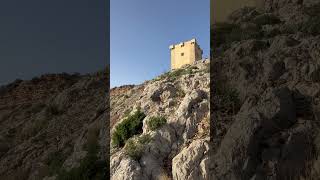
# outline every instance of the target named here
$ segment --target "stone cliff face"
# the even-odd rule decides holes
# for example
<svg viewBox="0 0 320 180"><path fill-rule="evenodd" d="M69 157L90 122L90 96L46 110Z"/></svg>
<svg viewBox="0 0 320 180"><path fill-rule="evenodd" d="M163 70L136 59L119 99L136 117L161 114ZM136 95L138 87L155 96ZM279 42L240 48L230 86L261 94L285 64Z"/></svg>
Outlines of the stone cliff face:
<svg viewBox="0 0 320 180"><path fill-rule="evenodd" d="M6 86L1 87L0 92L0 179L15 179L19 180L24 179L34 180L43 179L65 179L79 177L86 177L90 178L99 177L106 177L107 171L107 134L108 134L106 121L107 117L106 97L107 89L107 77L105 73L99 72L99 73L88 75L77 75L59 74L46 75L27 81L18 80Z"/></svg>
<svg viewBox="0 0 320 180"><path fill-rule="evenodd" d="M212 153L210 157L210 179L318 179L320 175L319 157L320 147L319 137L320 85L320 37L319 24L320 1L299 0L295 1L283 0L265 0L263 11L252 8L243 8L234 12L230 17L227 23L214 25L212 31L214 54L211 62L213 86L212 108L214 117L212 117L212 138L214 144L211 149Z"/></svg>
<svg viewBox="0 0 320 180"><path fill-rule="evenodd" d="M144 114L141 124L139 132L127 140L123 147L117 147L111 142L110 172L112 180L161 179L208 179L209 143L209 62L203 62L199 61L197 64L184 66L182 69L175 70L162 75L153 80L144 83L140 85L128 88L121 94L113 93L114 89L111 90L111 118L113 122L110 129L112 137L116 131L120 131L118 127L125 122L130 117L138 111ZM156 129L150 122L156 119L166 120L164 124ZM149 139L140 144L141 139ZM131 145L136 143L136 147Z"/></svg>

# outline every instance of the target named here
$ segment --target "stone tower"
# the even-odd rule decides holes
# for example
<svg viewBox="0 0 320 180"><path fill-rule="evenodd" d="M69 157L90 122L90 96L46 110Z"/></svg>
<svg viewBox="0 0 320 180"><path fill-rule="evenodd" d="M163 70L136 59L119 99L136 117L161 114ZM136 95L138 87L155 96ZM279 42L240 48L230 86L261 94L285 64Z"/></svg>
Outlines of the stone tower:
<svg viewBox="0 0 320 180"><path fill-rule="evenodd" d="M175 45L171 45L170 47L171 55L171 70L180 68L182 66L186 64L191 64L198 60L201 60L203 52L200 47L197 43L196 39L191 39L193 40L186 41Z"/></svg>

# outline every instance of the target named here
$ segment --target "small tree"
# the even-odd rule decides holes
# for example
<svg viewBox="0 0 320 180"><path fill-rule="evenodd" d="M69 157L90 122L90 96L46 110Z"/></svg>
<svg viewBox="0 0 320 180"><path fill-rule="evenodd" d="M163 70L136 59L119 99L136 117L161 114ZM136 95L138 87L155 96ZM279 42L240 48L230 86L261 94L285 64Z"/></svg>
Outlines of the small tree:
<svg viewBox="0 0 320 180"><path fill-rule="evenodd" d="M131 137L137 134L143 133L142 132L143 120L145 117L145 115L139 108L134 114L130 115L127 116L121 123L117 125L114 132L112 136L112 144L118 147L123 147L126 141Z"/></svg>

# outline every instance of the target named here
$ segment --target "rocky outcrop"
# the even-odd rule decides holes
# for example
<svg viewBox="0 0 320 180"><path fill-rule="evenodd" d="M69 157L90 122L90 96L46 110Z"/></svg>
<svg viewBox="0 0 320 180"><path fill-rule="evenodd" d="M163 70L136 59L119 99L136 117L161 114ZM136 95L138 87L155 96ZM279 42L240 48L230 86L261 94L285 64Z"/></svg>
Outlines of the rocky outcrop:
<svg viewBox="0 0 320 180"><path fill-rule="evenodd" d="M128 108L134 111L139 106L146 116L143 120L142 133L130 139L138 139L146 136L150 136L150 141L144 144L143 148L138 159L133 157L126 151L127 143L124 147L118 148L112 148L110 160L111 164L111 179L136 179L134 177L141 180L158 179L166 179L170 178L179 179L178 176L184 177L206 179L208 178L208 151L209 147L208 143L209 133L209 66L208 61L200 61L192 65L187 65L180 69L167 73L133 88L127 92L128 96L124 102L118 100L124 95L119 95L111 96L111 120L113 116L119 117L117 122L111 128L111 135L118 123L121 123L126 115L124 114L118 116L119 112L125 112L122 110ZM154 117L164 117L167 123L156 129L150 129L147 122ZM197 155L194 158L184 159L194 153ZM201 166L201 170L194 169L194 165Z"/></svg>
<svg viewBox="0 0 320 180"><path fill-rule="evenodd" d="M203 179L204 180L208 179L209 171L209 145L208 141L204 140L200 139L202 140L196 140L192 142L189 146L184 148L178 155L173 158L172 163L173 179L189 180L193 180L195 179L199 180Z"/></svg>
<svg viewBox="0 0 320 180"><path fill-rule="evenodd" d="M108 87L106 86L107 78L105 72L99 72L94 74L86 75L50 74L29 80L24 81L18 80L11 84L2 87L0 95L0 179L24 179L28 180L41 179L58 179L62 176L69 178L80 175L76 173L78 167L84 168L85 162L91 164L86 169L92 168L97 170L93 172L92 177L101 175L106 177L107 171L108 134L106 120L108 114L106 94Z"/></svg>
<svg viewBox="0 0 320 180"><path fill-rule="evenodd" d="M309 27L320 27L318 22L310 19L313 12L318 12L320 1L271 1L265 0L264 9L246 8L238 10L231 18L228 26L241 32L253 27L257 33L246 32L248 36L234 35L239 37L225 41L220 39L221 44L215 44L220 51L211 62L213 84L217 84L213 89L214 95L212 99L213 113L217 120L211 122L213 132L211 137L214 145L210 150L212 154L210 158L210 179L319 179L318 157L319 151L318 146L319 126L318 117L319 91L318 70L319 58L318 54L319 32ZM222 108L224 103L229 104L229 100L237 108ZM235 14L243 14L244 16L235 16Z"/></svg>

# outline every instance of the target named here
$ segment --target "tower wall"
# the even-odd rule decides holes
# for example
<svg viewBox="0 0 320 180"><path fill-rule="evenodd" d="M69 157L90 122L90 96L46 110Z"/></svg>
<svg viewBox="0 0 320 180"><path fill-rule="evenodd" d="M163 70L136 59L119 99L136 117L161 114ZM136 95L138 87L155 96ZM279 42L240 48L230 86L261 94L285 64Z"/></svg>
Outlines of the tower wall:
<svg viewBox="0 0 320 180"><path fill-rule="evenodd" d="M197 45L196 39L192 39L192 40L180 43L175 45L171 45L170 47L171 59L171 69L177 69L186 64L191 64L196 61L202 59L202 51L198 44Z"/></svg>

